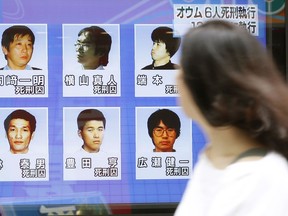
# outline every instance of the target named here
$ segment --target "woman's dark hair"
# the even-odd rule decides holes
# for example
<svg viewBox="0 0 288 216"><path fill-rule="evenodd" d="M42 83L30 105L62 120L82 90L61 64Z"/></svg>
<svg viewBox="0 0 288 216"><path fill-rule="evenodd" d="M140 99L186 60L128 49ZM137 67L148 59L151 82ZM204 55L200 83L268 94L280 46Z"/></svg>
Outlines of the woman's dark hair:
<svg viewBox="0 0 288 216"><path fill-rule="evenodd" d="M223 21L214 20L209 21L194 29L190 29L186 34L183 41L181 63L184 81L191 93L196 103L205 117L212 126L225 126L232 125L242 130L266 147L277 151L288 158L288 137L287 133L288 127L288 89L284 79L280 74L270 56L259 42L256 37L252 36L246 29L238 27L234 24Z"/></svg>

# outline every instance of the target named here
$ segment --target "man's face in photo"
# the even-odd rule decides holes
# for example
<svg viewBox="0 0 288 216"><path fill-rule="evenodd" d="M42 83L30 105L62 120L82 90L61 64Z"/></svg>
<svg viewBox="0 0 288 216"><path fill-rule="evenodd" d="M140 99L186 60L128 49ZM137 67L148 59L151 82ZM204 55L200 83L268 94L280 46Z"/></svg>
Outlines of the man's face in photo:
<svg viewBox="0 0 288 216"><path fill-rule="evenodd" d="M10 121L8 130L7 135L10 147L10 151L14 154L20 154L27 153L28 151L29 145L31 140L33 136L33 133L31 133L31 129L29 121L22 119L16 118L18 119L13 119Z"/></svg>
<svg viewBox="0 0 288 216"><path fill-rule="evenodd" d="M29 35L19 36L21 35L15 35L14 37L14 41L9 45L9 49L2 47L3 52L6 56L7 57L8 65L13 69L25 69L26 66L31 59L32 58L33 50L33 44Z"/></svg>
<svg viewBox="0 0 288 216"><path fill-rule="evenodd" d="M173 150L173 146L175 142L176 138L176 132L174 128L168 128L161 120L159 124L159 125L153 129L153 135L152 139L155 146L156 153L157 152L172 152Z"/></svg>
<svg viewBox="0 0 288 216"><path fill-rule="evenodd" d="M84 143L84 150L88 152L98 152L102 143L104 136L104 126L103 121L93 120L89 120L91 121L87 121L82 130L83 131L79 130L78 133L78 134L82 139Z"/></svg>
<svg viewBox="0 0 288 216"><path fill-rule="evenodd" d="M76 43L75 45L77 57L78 62L84 66L88 67L91 65L92 67L95 63L95 61L99 62L98 61L101 56L99 55L95 55L95 44L92 43L89 37L89 33L87 32L83 32L78 38Z"/></svg>
<svg viewBox="0 0 288 216"><path fill-rule="evenodd" d="M164 59L170 58L170 56L166 48L166 44L164 42L160 41L155 41L154 43L153 41L153 46L151 52L152 59L155 61L162 61L160 60Z"/></svg>

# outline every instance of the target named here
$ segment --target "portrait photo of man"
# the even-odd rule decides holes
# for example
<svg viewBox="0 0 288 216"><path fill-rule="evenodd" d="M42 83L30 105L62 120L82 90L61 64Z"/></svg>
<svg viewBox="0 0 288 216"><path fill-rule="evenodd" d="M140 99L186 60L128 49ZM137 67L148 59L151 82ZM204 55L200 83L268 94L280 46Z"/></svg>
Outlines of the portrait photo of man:
<svg viewBox="0 0 288 216"><path fill-rule="evenodd" d="M97 170L95 174L95 169L99 170L109 167L113 164L113 167L117 168L120 174L121 164L121 150L120 107L63 107L63 156L64 180L94 180L99 177L102 179L118 179L122 177L119 173L117 176L99 176Z"/></svg>
<svg viewBox="0 0 288 216"><path fill-rule="evenodd" d="M106 119L101 111L100 111L96 109L85 109L79 113L78 118L77 116L78 135L83 141L80 151L84 151L90 153L98 153L100 150L104 136L105 129L106 123Z"/></svg>
<svg viewBox="0 0 288 216"><path fill-rule="evenodd" d="M174 145L176 139L180 136L181 124L179 116L174 112L172 110L166 109L158 109L158 110L152 113L149 117L147 121L147 123L148 133L153 143L154 147L153 152L175 152Z"/></svg>
<svg viewBox="0 0 288 216"><path fill-rule="evenodd" d="M176 64L171 62L171 60L172 56L176 53L179 48L181 42L181 38L174 35L174 32L172 28L165 26L161 26L156 28L152 31L151 37L153 44L151 51L151 53L152 63L142 68L142 70L165 70L178 69L179 65Z"/></svg>
<svg viewBox="0 0 288 216"><path fill-rule="evenodd" d="M136 107L135 112L135 155L137 160L136 173L136 179L169 179L177 176L171 176L166 172L170 170L172 164L172 169L183 166L178 161L185 161L185 166L186 166L192 169L192 129L191 120L187 118L181 107L177 106L146 106L142 107Z"/></svg>
<svg viewBox="0 0 288 216"><path fill-rule="evenodd" d="M2 51L7 62L6 66L0 68L0 70L42 70L39 68L30 66L29 63L33 55L35 39L35 36L32 30L28 27L24 25L14 25L4 30L2 34L1 47L2 45Z"/></svg>
<svg viewBox="0 0 288 216"><path fill-rule="evenodd" d="M35 116L25 110L19 109L12 112L8 115L4 121L4 126L6 133L7 138L10 146L10 152L13 154L25 154L29 152L29 148L30 142L32 139L34 135L36 128L36 120Z"/></svg>
<svg viewBox="0 0 288 216"><path fill-rule="evenodd" d="M112 40L111 35L102 28L98 26L89 26L91 27L86 27L80 30L75 46L77 58L77 60L82 66L83 70L103 70L105 66L109 63L109 53L111 48Z"/></svg>

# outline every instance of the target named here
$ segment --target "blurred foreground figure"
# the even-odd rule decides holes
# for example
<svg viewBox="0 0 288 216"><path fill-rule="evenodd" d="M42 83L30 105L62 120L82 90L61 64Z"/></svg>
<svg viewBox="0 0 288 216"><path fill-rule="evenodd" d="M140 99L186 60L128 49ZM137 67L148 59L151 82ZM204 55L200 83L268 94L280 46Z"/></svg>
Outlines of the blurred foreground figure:
<svg viewBox="0 0 288 216"><path fill-rule="evenodd" d="M194 172L181 201L174 215L213 216L286 216L288 212L287 198L288 194L288 103L288 87L267 52L254 36L250 35L246 30L228 22L214 20L205 23L199 27L189 30L185 35L182 46L181 68L177 80L179 88L181 105L188 116L199 123L207 134L208 142L200 154Z"/></svg>

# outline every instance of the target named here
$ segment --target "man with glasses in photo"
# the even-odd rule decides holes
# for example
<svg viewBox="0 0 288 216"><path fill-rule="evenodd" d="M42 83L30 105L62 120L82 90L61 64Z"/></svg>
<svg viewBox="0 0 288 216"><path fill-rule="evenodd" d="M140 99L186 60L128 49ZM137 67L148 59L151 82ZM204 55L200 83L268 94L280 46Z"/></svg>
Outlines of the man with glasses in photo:
<svg viewBox="0 0 288 216"><path fill-rule="evenodd" d="M84 70L103 70L105 65L107 66L109 58L109 54L111 47L112 41L111 37L103 28L96 26L92 26L82 29L78 34L78 38L75 44L76 52L78 61L82 66Z"/></svg>
<svg viewBox="0 0 288 216"><path fill-rule="evenodd" d="M175 140L179 137L180 133L181 124L179 116L174 112L168 109L159 109L150 115L147 122L148 132L149 136L150 136L155 147L152 152L175 152L174 146Z"/></svg>

